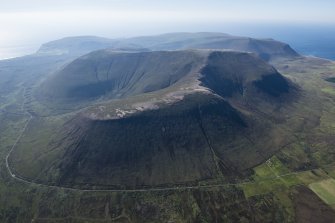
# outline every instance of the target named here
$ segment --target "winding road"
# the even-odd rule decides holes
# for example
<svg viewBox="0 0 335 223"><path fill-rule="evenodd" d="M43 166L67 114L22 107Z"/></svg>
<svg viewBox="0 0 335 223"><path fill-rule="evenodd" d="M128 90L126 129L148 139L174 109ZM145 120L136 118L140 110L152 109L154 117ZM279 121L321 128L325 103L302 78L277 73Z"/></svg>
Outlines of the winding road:
<svg viewBox="0 0 335 223"><path fill-rule="evenodd" d="M30 112L24 109L24 106L26 102L27 98L25 97L22 105L22 109L29 117L26 122L17 138L6 156L5 161L8 172L12 178L23 183L29 184L31 185L51 188L71 191L92 192L144 192L167 191L185 190L200 189L206 189L223 187L232 186L240 186L246 184L255 184L267 181L277 180L284 177L292 175L296 175L303 172L308 172L314 169L309 170L297 171L271 177L256 181L249 180L233 183L214 184L208 185L181 186L165 187L142 188L136 189L84 189L67 187L51 185L39 183L21 177L14 174L10 166L9 162L9 158L12 153L20 140L24 134L29 124L34 117Z"/></svg>

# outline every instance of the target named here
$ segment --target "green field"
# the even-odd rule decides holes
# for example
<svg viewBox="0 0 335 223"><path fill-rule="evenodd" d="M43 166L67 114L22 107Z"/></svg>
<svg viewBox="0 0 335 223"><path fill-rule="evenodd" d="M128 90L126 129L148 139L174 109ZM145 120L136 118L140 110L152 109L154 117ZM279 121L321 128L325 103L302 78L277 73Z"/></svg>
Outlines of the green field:
<svg viewBox="0 0 335 223"><path fill-rule="evenodd" d="M325 87L327 88L323 88L322 91L329 94L334 95L335 95L335 89L331 87Z"/></svg>
<svg viewBox="0 0 335 223"><path fill-rule="evenodd" d="M313 183L309 185L309 188L315 192L320 198L328 204L331 205L335 205L335 180L333 179L326 179L328 180L323 180L319 182Z"/></svg>

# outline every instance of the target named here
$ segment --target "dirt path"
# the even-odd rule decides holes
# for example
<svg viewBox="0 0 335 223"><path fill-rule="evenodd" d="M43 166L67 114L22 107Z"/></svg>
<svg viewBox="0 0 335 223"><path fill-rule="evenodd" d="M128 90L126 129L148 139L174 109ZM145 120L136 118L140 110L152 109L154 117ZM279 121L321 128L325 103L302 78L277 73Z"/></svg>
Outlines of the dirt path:
<svg viewBox="0 0 335 223"><path fill-rule="evenodd" d="M247 184L255 184L267 181L277 180L284 177L310 171L314 169L309 170L299 171L288 173L280 175L276 175L276 173L274 177L266 178L262 179L264 180L254 181L250 180L234 183L213 184L209 185L184 186L162 187L145 188L141 189L142 188L136 189L82 189L67 187L58 186L39 183L34 182L33 180L25 179L21 177L14 174L9 164L9 158L12 153L25 132L30 122L34 117L29 111L25 110L24 105L27 99L26 96L22 105L22 109L29 117L22 129L19 135L12 146L5 158L6 166L8 172L12 178L16 180L30 185L46 187L56 189L85 192L145 192L168 191L184 190L201 189L206 189L223 187L230 186L237 186ZM24 92L25 95L25 89Z"/></svg>

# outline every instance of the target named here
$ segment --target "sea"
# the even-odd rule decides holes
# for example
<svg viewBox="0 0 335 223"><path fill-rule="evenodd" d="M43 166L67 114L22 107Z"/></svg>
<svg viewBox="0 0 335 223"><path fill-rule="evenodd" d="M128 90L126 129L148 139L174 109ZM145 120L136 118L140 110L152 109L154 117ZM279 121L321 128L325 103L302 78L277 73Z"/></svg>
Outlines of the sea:
<svg viewBox="0 0 335 223"><path fill-rule="evenodd" d="M299 53L305 55L319 57L324 58L332 60L335 60L335 27L331 27L327 28L312 29L298 32L291 31L293 32L288 35L276 35L278 36L272 35L277 39L287 43Z"/></svg>
<svg viewBox="0 0 335 223"><path fill-rule="evenodd" d="M248 36L258 38L270 38L287 43L295 50L299 53L303 55L319 57L332 60L335 60L335 25L315 25L311 24L301 25L295 25L285 24L283 25L242 25L235 29L237 35ZM230 32L234 32L233 28Z"/></svg>
<svg viewBox="0 0 335 223"><path fill-rule="evenodd" d="M35 53L38 49L40 46L37 44L30 44L24 45L24 44L22 45L17 45L3 46L1 47L0 45L0 60L4 60L14 58L23 56Z"/></svg>
<svg viewBox="0 0 335 223"><path fill-rule="evenodd" d="M223 25L218 24L211 26L201 26L193 28L191 31L195 32L200 31L222 32L234 35L247 36L257 38L270 38L287 43L300 54L330 59L335 61L335 25L315 25L311 24L301 25L279 24L280 25L262 24L237 24ZM39 48L39 44L32 44L26 45L22 44L17 46L10 46L0 47L0 60L17 57L34 53Z"/></svg>

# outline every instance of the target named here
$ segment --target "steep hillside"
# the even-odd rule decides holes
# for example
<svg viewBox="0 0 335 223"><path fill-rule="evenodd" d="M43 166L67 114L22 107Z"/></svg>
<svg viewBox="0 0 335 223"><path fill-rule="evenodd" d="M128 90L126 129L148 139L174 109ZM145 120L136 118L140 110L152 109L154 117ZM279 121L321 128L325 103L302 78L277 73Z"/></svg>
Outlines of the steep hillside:
<svg viewBox="0 0 335 223"><path fill-rule="evenodd" d="M110 50L102 50L85 55L74 61L55 74L41 85L40 89L37 93L38 97L47 104L55 104L73 107L74 105L91 103L93 101L110 99L123 98L136 95L161 90L173 86L183 87L186 89L196 86L198 81L201 81L201 85L209 88L221 96L231 96L236 93L244 96L246 87L248 90L255 89L246 86L246 84L253 85L259 89L265 91L273 96L280 96L281 93L287 93L289 89L287 81L272 67L262 61L252 54L227 51L196 50L176 51L163 51L132 53L123 53Z"/></svg>
<svg viewBox="0 0 335 223"><path fill-rule="evenodd" d="M104 99L123 98L130 96L162 89L170 86L179 81L184 77L200 69L200 67L205 61L204 52L186 51L164 52L120 53L106 50L91 53L76 60L57 73L42 85L39 95L47 101L51 100L60 101L63 103L76 103L85 102L103 97Z"/></svg>
<svg viewBox="0 0 335 223"><path fill-rule="evenodd" d="M253 88L249 85L254 85L260 90L272 96L278 97L284 93L288 93L290 87L288 81L272 67L253 56L249 54L235 53L229 53L215 52L210 54L206 65L202 71L203 77L200 79L203 85L209 88L222 97L231 97L236 94L246 97Z"/></svg>
<svg viewBox="0 0 335 223"><path fill-rule="evenodd" d="M43 94L53 99L42 102L52 104L54 99L63 104L70 102L89 103L90 107L79 112L53 117L33 119L29 130L10 158L16 175L39 182L75 187L130 188L183 184L193 184L205 180L220 180L226 182L233 182L249 173L250 168L262 162L292 139L285 115L279 111L289 109L291 103L298 98L298 90L291 82L262 60L250 53L223 51L197 50L181 51L133 53L114 53L107 51L96 52L83 57L70 64L52 78L44 83Z"/></svg>

